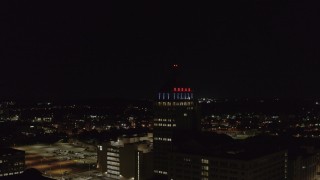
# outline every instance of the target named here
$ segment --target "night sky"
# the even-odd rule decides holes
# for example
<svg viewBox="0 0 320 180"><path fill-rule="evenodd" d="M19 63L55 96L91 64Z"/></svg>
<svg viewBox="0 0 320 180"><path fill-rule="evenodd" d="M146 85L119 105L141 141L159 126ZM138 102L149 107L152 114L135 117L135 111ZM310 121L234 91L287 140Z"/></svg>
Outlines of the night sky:
<svg viewBox="0 0 320 180"><path fill-rule="evenodd" d="M183 75L200 97L257 97L261 98L280 97L310 98L320 96L320 61L320 22L319 3L294 0L236 0L216 1L206 4L198 2L164 2L159 0L147 1L108 1L102 2L84 1L66 2L48 1L37 3L27 1L11 2L0 2L0 61L0 99L30 98L56 99L75 98L108 98L112 97L137 98L151 98L162 85L172 64L179 63Z"/></svg>

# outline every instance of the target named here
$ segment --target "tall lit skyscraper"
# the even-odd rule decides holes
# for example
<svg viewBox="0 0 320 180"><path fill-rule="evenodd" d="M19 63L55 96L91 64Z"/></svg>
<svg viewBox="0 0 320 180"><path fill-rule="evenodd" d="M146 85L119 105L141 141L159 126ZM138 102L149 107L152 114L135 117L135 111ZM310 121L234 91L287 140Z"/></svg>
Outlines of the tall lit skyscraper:
<svg viewBox="0 0 320 180"><path fill-rule="evenodd" d="M154 170L155 176L167 178L166 177L168 173L168 169L170 157L170 153L173 150L175 141L174 134L180 131L189 131L196 130L198 127L196 115L196 108L194 98L193 89L185 84L179 77L179 69L178 65L173 65L171 74L168 80L164 86L160 90L157 95L155 106L154 123Z"/></svg>

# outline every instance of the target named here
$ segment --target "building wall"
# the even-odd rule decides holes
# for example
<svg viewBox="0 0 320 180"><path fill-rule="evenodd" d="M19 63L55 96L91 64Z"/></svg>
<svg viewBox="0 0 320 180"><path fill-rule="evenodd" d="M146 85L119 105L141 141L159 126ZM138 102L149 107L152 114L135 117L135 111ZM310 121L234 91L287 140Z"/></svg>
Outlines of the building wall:
<svg viewBox="0 0 320 180"><path fill-rule="evenodd" d="M288 180L312 180L316 179L317 165L317 158L316 154L308 156L305 157L301 156L294 159L289 159L288 164Z"/></svg>
<svg viewBox="0 0 320 180"><path fill-rule="evenodd" d="M123 148L122 146L120 149L120 173L124 178L129 179L134 177L135 175L135 167L136 147L137 149L136 144L125 144Z"/></svg>
<svg viewBox="0 0 320 180"><path fill-rule="evenodd" d="M23 151L13 149L5 150L0 149L0 178L6 176L8 176L20 174L25 170L25 152Z"/></svg>
<svg viewBox="0 0 320 180"><path fill-rule="evenodd" d="M142 137L121 138L116 141L111 141L97 146L98 156L98 169L105 174L108 178L113 179L137 179L138 176L140 180L141 179L145 179L151 177L153 174L153 167L152 144L152 135L148 133L148 136ZM137 167L140 167L138 172ZM137 165L139 160L139 166ZM137 155L139 151L139 156Z"/></svg>
<svg viewBox="0 0 320 180"><path fill-rule="evenodd" d="M153 128L154 132L154 140L153 138L154 146L154 173L157 175L167 175L168 172L169 154L172 150L174 141L173 133L179 131L197 129L198 127L196 119L195 104L193 101L193 92L183 93L170 92L168 93L159 93L159 100L155 103L154 126Z"/></svg>
<svg viewBox="0 0 320 180"><path fill-rule="evenodd" d="M102 171L101 172L106 174L106 176L112 179L120 179L120 151L119 147L115 146L111 146L110 144L103 143L105 144L99 145L98 144L97 151L97 164L98 170Z"/></svg>
<svg viewBox="0 0 320 180"><path fill-rule="evenodd" d="M120 151L119 147L109 146L107 146L107 176L114 179L119 179L120 175Z"/></svg>
<svg viewBox="0 0 320 180"><path fill-rule="evenodd" d="M279 179L280 180L284 179L284 166L285 152L279 152L268 155L252 160L241 160L226 158L206 157L186 154L172 153L170 166L169 173L169 178L172 179L177 180L181 179L185 180L192 179L206 180L210 179L217 180L223 179L234 180L271 180L269 179L275 180Z"/></svg>
<svg viewBox="0 0 320 180"><path fill-rule="evenodd" d="M135 165L136 171L135 176L135 180L144 180L151 179L153 176L153 153L152 151L148 152L138 151L136 153L136 167Z"/></svg>

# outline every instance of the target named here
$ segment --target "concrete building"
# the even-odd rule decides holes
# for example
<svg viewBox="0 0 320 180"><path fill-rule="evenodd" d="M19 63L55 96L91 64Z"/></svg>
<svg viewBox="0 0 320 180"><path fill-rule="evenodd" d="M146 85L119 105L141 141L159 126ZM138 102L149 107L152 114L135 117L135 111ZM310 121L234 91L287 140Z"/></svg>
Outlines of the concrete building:
<svg viewBox="0 0 320 180"><path fill-rule="evenodd" d="M168 175L169 179L179 180L181 179L185 180L192 179L206 180L210 179L217 180L221 180L225 179L232 180L281 180L285 179L285 160L287 156L287 152L286 149L268 145L263 143L257 144L255 142L245 141L235 141L230 137L226 135L199 132L187 135L183 133L180 138L188 139L189 140L179 141L175 144L175 149L170 155L170 162Z"/></svg>
<svg viewBox="0 0 320 180"><path fill-rule="evenodd" d="M298 147L300 148L293 148L289 149L287 161L286 159L286 179L291 180L313 180L317 179L317 166L318 162L319 154L314 148L304 148Z"/></svg>
<svg viewBox="0 0 320 180"><path fill-rule="evenodd" d="M153 163L152 146L153 136L151 132L145 136L141 136L125 137L120 138L116 141L112 141L98 145L98 169L107 175L106 176L112 179L134 179L143 180L149 178L153 175Z"/></svg>
<svg viewBox="0 0 320 180"><path fill-rule="evenodd" d="M3 177L21 174L25 169L25 153L24 151L18 150L11 148L0 148L0 178Z"/></svg>
<svg viewBox="0 0 320 180"><path fill-rule="evenodd" d="M173 148L174 141L174 133L181 131L195 130L199 128L200 122L196 120L197 115L196 106L196 102L194 101L194 97L193 90L179 79L178 72L179 68L178 65L173 65L172 73L168 80L162 88L158 92L155 104L155 108L153 128L154 134L154 170L155 176L165 176L162 178L166 178L168 171L169 162L170 158L169 155Z"/></svg>
<svg viewBox="0 0 320 180"><path fill-rule="evenodd" d="M179 180L195 180L193 179L206 180L210 179L217 180L226 180L224 179L233 180L271 180L280 180L284 179L285 175L285 170L284 163L285 155L286 151L280 151L276 152L271 152L266 154L256 155L252 155L248 154L244 155L245 152L228 152L231 154L225 155L211 155L203 156L195 154L172 153L172 160L170 164L169 175L170 179Z"/></svg>

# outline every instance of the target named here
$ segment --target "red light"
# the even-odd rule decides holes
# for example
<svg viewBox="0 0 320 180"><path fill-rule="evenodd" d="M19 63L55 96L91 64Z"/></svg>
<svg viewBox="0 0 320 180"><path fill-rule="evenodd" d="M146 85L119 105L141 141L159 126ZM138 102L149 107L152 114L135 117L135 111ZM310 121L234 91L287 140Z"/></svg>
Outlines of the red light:
<svg viewBox="0 0 320 180"><path fill-rule="evenodd" d="M192 89L188 88L188 92L191 92L191 90Z"/></svg>
<svg viewBox="0 0 320 180"><path fill-rule="evenodd" d="M176 89L176 88L173 89L175 93Z"/></svg>
<svg viewBox="0 0 320 180"><path fill-rule="evenodd" d="M180 90L180 88L178 88L178 93Z"/></svg>

